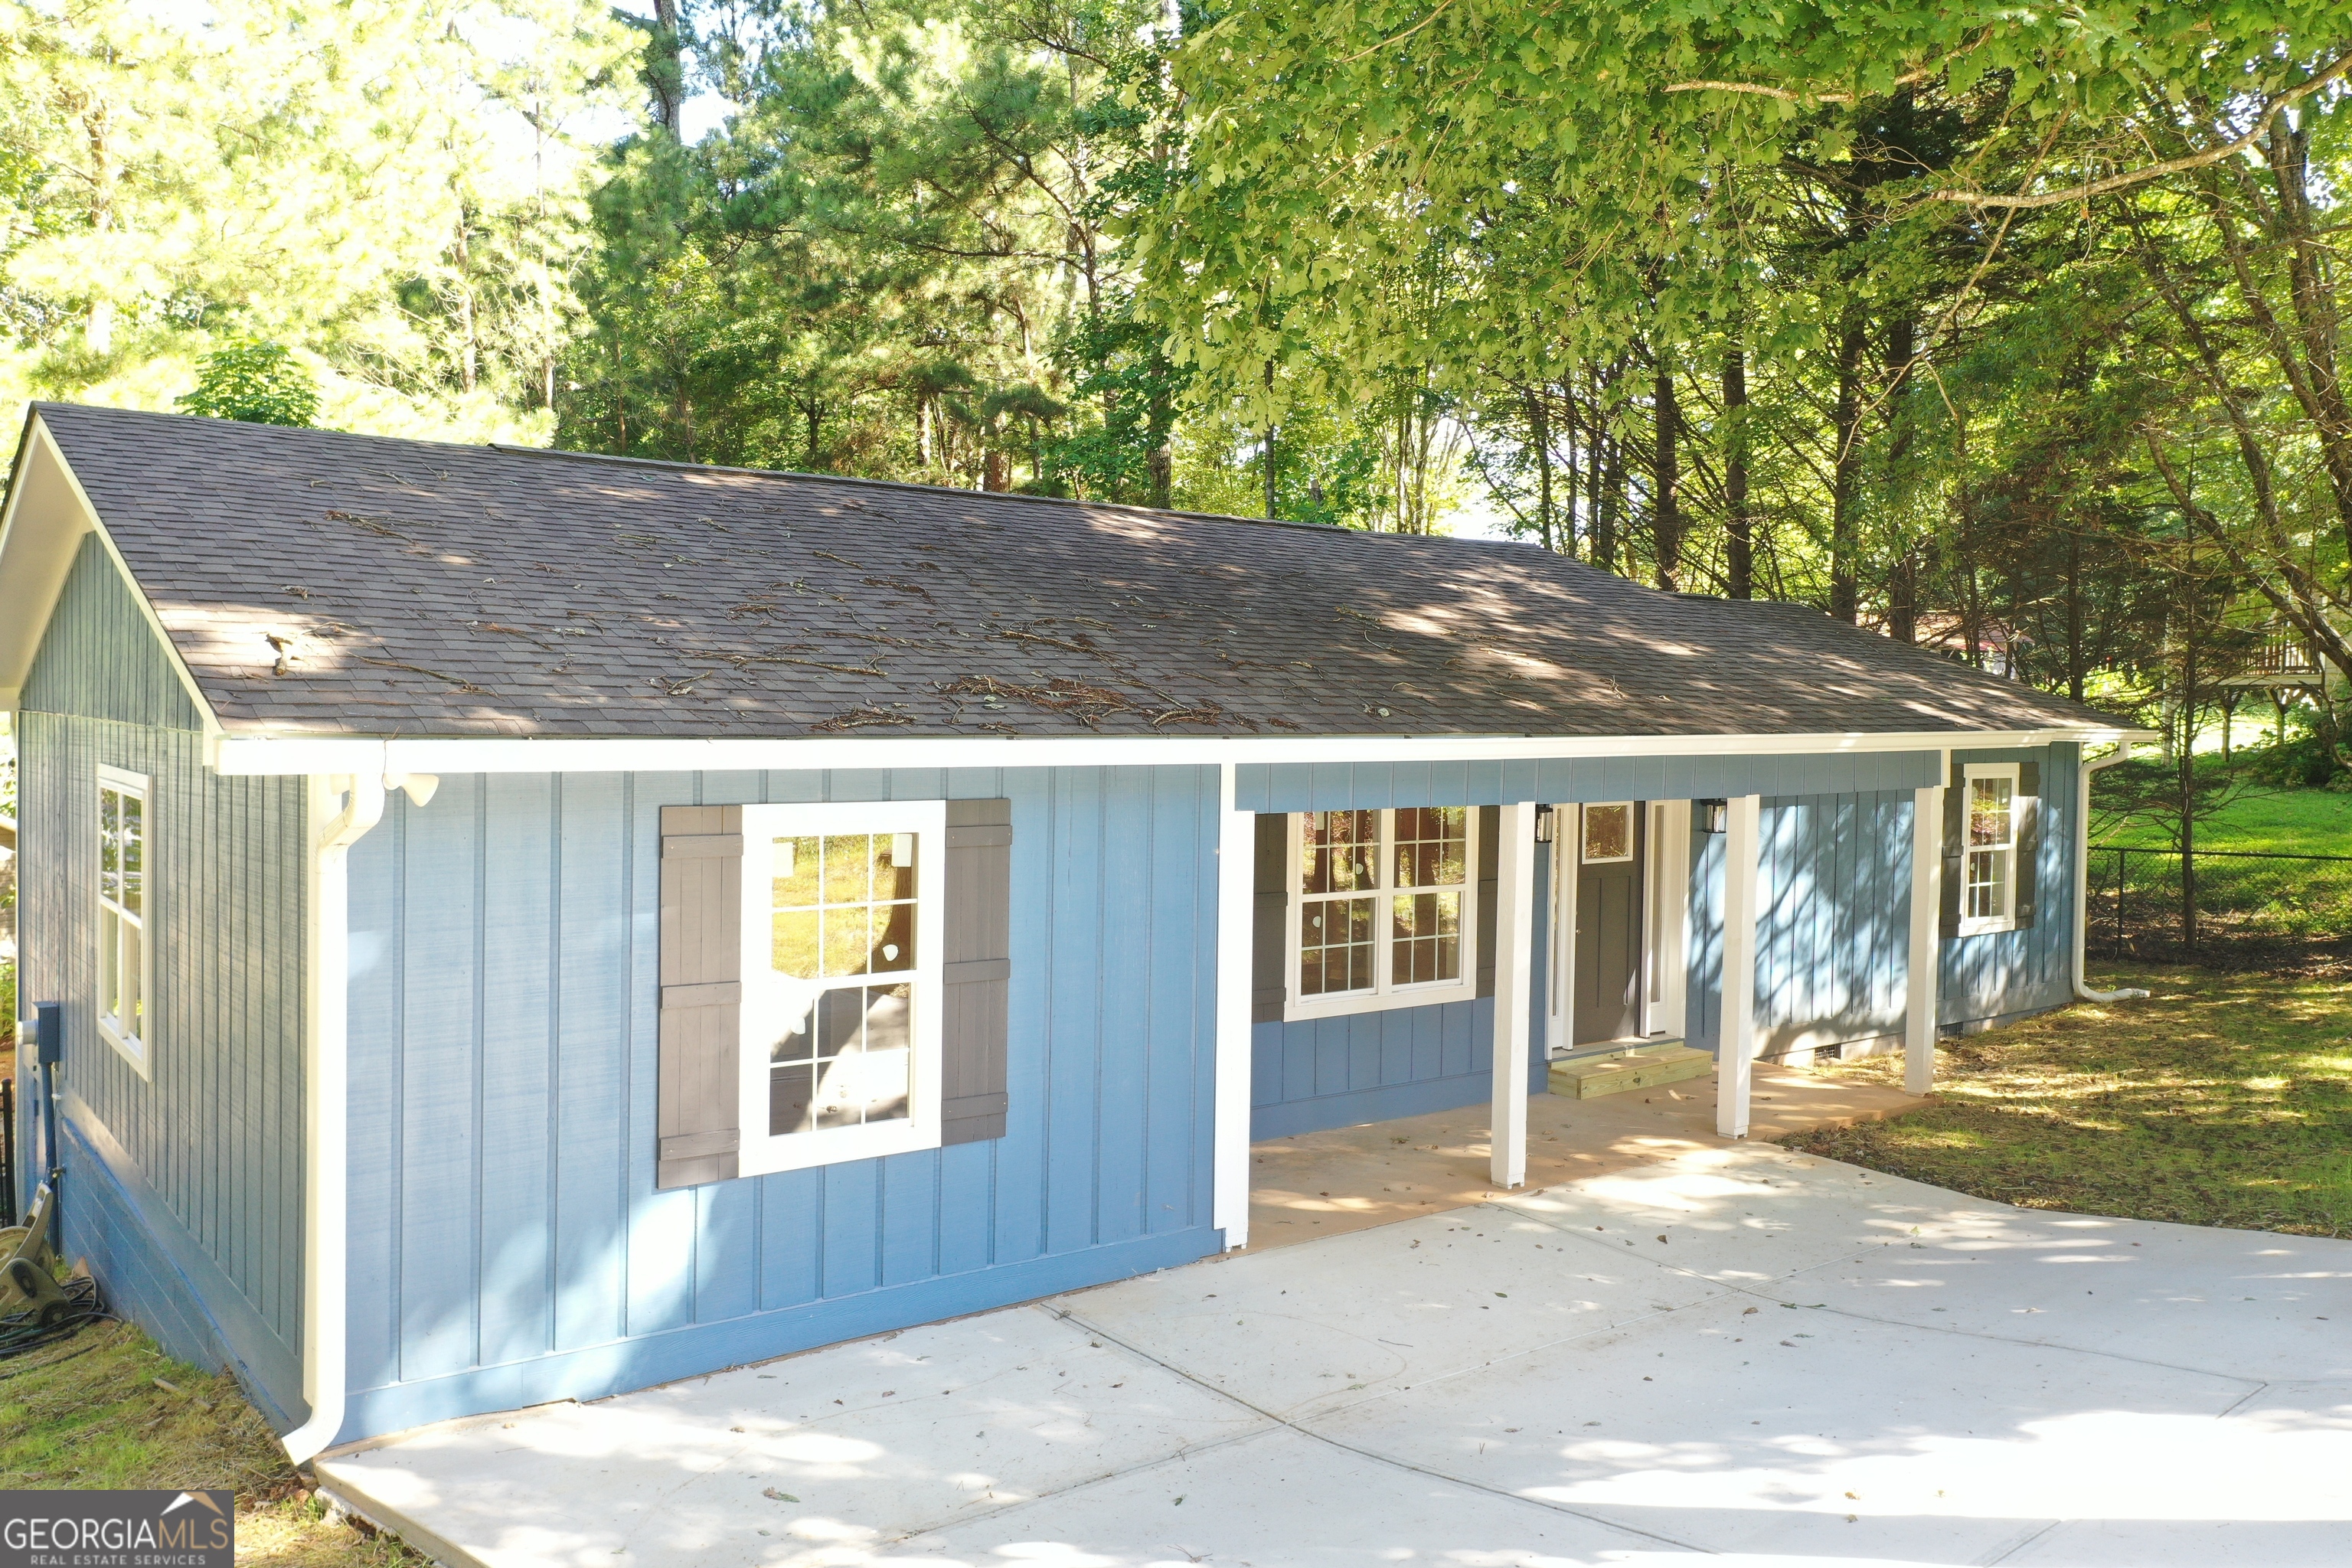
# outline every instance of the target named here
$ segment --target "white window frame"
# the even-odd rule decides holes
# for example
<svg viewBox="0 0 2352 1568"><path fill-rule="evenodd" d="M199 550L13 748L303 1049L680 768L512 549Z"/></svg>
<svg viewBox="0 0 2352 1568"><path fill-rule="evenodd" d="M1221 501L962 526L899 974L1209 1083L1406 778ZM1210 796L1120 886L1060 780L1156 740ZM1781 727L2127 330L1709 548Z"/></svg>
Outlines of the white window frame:
<svg viewBox="0 0 2352 1568"><path fill-rule="evenodd" d="M1388 922L1387 900L1393 895L1394 808L1381 808L1376 886L1368 892L1381 902L1375 927L1381 931L1373 989L1307 997L1300 993L1298 982L1302 954L1301 906L1307 901L1322 901L1325 895L1307 895L1301 890L1299 871L1305 813L1286 814L1286 862L1284 1020L1293 1022L1475 999L1477 994L1480 807L1465 805L1465 868L1459 978L1400 985L1393 982L1392 936Z"/></svg>
<svg viewBox="0 0 2352 1568"><path fill-rule="evenodd" d="M948 844L944 801L744 805L743 826L739 1174L763 1174L940 1147L943 1080L943 924ZM887 1123L770 1134L770 1047L826 984L779 976L772 972L772 844L779 837L855 833L916 835L915 965L896 974L912 984L912 1068L908 1116Z"/></svg>
<svg viewBox="0 0 2352 1568"><path fill-rule="evenodd" d="M1964 764L1959 833L1959 900L1960 918L1958 934L1964 937L2015 931L2019 862L2019 829L2022 803L2021 793L2021 769L2018 763ZM2007 844L1982 848L1970 844L1975 784L1980 780L2006 780L2010 785L2010 826ZM2001 908L1996 915L1972 916L1969 913L1970 865L1975 855L1992 853L2004 858L2004 875L2000 878Z"/></svg>
<svg viewBox="0 0 2352 1568"><path fill-rule="evenodd" d="M93 823L101 836L98 858L94 928L99 960L92 1007L101 1037L143 1079L150 1079L153 1035L154 818L152 781L149 776L100 763L92 799ZM132 911L119 899L107 895L102 847L104 797L109 794L138 800L141 807L139 910ZM111 947L114 972L135 966L134 982L141 1005L138 1027L110 1011L108 948ZM123 951L135 934L137 951L134 958Z"/></svg>
<svg viewBox="0 0 2352 1568"><path fill-rule="evenodd" d="M1586 803L1578 812L1576 847L1579 865L1623 864L1632 862L1635 858L1634 846L1639 837L1636 815L1636 803L1631 801ZM1588 834L1592 812L1621 809L1625 813L1626 833L1625 852L1620 856L1596 857L1588 852Z"/></svg>

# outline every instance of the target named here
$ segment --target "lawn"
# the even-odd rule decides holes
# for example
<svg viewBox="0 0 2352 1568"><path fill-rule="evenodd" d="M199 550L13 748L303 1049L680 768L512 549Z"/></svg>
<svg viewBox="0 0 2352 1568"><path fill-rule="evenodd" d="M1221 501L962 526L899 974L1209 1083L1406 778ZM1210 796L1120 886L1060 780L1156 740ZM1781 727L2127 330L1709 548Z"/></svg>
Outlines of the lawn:
<svg viewBox="0 0 2352 1568"><path fill-rule="evenodd" d="M2198 824L2198 845L2202 849L2301 855L2352 855L2352 793L2317 789L2268 790L2252 785L2221 811ZM2099 843L2168 848L2172 842L2162 823L2142 818L2099 836Z"/></svg>
<svg viewBox="0 0 2352 1568"><path fill-rule="evenodd" d="M1948 1042L1938 1050L1937 1092L1927 1105L1886 1121L1794 1135L1785 1146L2020 1206L2352 1238L2352 983L2172 968L2129 972L2096 983L2146 986L2152 998L2108 1005L2083 1004L2000 1030ZM1883 1057L1818 1067L1824 1075L1899 1085L1900 1058Z"/></svg>
<svg viewBox="0 0 2352 1568"><path fill-rule="evenodd" d="M389 1536L373 1535L349 1522L332 1520L228 1374L212 1374L166 1358L143 1334L125 1324L105 1323L86 1329L64 1342L0 1363L0 1489L233 1489L237 1496L236 1561L262 1568L425 1568L425 1561Z"/></svg>

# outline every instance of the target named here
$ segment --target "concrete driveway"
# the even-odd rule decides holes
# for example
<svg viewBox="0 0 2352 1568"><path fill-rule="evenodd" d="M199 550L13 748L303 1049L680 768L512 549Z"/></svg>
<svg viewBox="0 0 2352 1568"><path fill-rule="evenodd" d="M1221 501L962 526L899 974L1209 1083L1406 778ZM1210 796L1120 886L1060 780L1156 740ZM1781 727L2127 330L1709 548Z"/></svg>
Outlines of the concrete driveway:
<svg viewBox="0 0 2352 1568"><path fill-rule="evenodd" d="M1696 1152L1646 1167L614 1398L435 1427L319 1464L329 1488L445 1562L512 1568L950 1563L1092 1568L1150 1564L1645 1564L1702 1552L1744 1564L2340 1564L2352 1561L2352 1244L2023 1211L1756 1144Z"/></svg>

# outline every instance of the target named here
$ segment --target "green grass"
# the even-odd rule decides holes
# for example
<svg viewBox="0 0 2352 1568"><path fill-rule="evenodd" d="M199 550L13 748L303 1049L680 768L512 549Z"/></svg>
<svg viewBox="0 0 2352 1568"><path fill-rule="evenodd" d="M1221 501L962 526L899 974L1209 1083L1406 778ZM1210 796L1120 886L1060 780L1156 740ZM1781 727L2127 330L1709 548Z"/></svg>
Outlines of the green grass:
<svg viewBox="0 0 2352 1568"><path fill-rule="evenodd" d="M258 1568L424 1568L425 1562L396 1541L326 1519L324 1507L228 1374L211 1374L168 1358L133 1327L110 1323L91 1326L62 1343L0 1364L0 1489L232 1489L237 1496L236 1561Z"/></svg>
<svg viewBox="0 0 2352 1568"><path fill-rule="evenodd" d="M1785 1146L2021 1206L2352 1238L2352 982L2162 968L2103 978L2095 984L2141 985L2156 993L2149 1000L2078 1005L2007 1028L1947 1043L1937 1053L1937 1091L1927 1105L1887 1121L1793 1135ZM1826 1076L1899 1083L1899 1059L1877 1058L1815 1068Z"/></svg>
<svg viewBox="0 0 2352 1568"><path fill-rule="evenodd" d="M2200 848L2301 855L2352 855L2352 793L2311 789L2263 791L2254 787L2197 826ZM2101 843L2168 847L2171 840L2160 824L2141 819L2098 837Z"/></svg>

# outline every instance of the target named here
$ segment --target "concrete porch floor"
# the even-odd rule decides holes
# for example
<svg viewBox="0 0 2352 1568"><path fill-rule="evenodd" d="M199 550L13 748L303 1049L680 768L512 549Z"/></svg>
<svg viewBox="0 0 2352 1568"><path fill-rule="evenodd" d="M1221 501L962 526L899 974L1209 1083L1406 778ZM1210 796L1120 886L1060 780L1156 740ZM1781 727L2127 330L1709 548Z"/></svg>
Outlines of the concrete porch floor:
<svg viewBox="0 0 2352 1568"><path fill-rule="evenodd" d="M1498 1195L1489 1182L1488 1106L1478 1106L1260 1142L1253 1145L1249 1251L1260 1251L1485 1202ZM1716 1082L1712 1076L1581 1100L1545 1093L1529 1098L1527 1188L1541 1188L1664 1161L1698 1150L1737 1147L1716 1133ZM1923 1102L1918 1097L1874 1086L1836 1083L1803 1070L1759 1062L1753 1068L1749 1142L1769 1142L1789 1133L1892 1114Z"/></svg>
<svg viewBox="0 0 2352 1568"><path fill-rule="evenodd" d="M326 1487L452 1568L831 1568L919 1563L1026 1568L1432 1564L1458 1568L1647 1568L1698 1553L1740 1567L2313 1568L2344 1563L2352 1499L2352 1243L2024 1211L1753 1142L1701 1148L1444 1213L1214 1261L584 1405L557 1405L428 1428L317 1463Z"/></svg>

